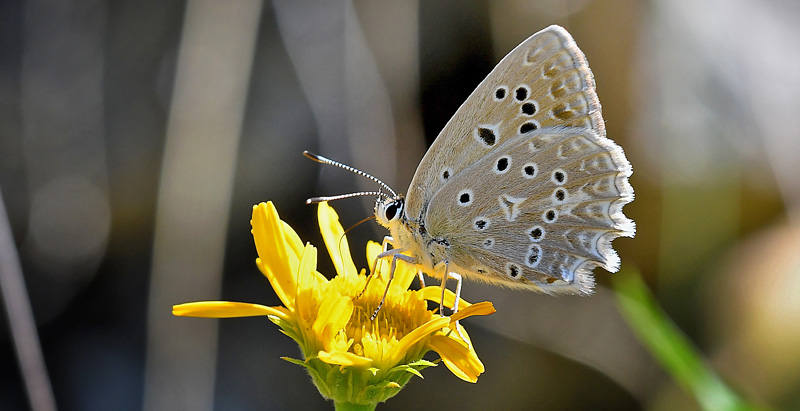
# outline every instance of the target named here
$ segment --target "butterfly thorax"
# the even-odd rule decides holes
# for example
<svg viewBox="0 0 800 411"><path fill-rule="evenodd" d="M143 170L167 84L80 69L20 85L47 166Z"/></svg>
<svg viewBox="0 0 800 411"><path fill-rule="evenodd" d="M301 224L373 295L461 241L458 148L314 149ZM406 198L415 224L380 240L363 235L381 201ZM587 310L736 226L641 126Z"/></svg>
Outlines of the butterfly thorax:
<svg viewBox="0 0 800 411"><path fill-rule="evenodd" d="M393 199L380 200L376 203L375 212L377 222L389 230L395 247L403 249L404 254L414 257L427 275L436 276L434 266L445 260L450 244L446 238L442 238L431 235L426 228L424 218L415 219L409 217L405 212L405 201L401 195Z"/></svg>

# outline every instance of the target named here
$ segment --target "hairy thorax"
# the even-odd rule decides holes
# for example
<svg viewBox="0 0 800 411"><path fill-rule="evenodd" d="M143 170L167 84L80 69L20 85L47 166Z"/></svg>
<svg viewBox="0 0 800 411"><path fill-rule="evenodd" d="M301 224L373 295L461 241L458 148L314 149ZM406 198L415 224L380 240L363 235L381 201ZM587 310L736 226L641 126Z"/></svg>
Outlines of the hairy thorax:
<svg viewBox="0 0 800 411"><path fill-rule="evenodd" d="M441 278L444 273L443 263L447 261L447 257L450 244L446 238L440 238L432 236L426 229L424 223L409 219L403 219L389 228L395 244L400 245L405 245L404 254L414 257L422 270L426 274L433 277Z"/></svg>

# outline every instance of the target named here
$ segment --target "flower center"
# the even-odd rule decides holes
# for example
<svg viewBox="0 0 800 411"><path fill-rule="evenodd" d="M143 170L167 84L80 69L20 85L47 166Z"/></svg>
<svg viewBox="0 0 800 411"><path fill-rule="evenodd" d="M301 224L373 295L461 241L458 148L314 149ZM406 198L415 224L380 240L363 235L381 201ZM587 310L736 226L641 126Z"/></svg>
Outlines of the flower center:
<svg viewBox="0 0 800 411"><path fill-rule="evenodd" d="M347 335L354 340L355 345L359 345L365 333L371 334L374 339L388 341L393 339L400 340L408 333L430 320L432 313L428 311L426 302L414 290L407 290L403 292L389 292L383 305L374 320L370 320L382 297L386 286L381 282L374 287L370 286L360 298L353 297L354 311L346 327Z"/></svg>

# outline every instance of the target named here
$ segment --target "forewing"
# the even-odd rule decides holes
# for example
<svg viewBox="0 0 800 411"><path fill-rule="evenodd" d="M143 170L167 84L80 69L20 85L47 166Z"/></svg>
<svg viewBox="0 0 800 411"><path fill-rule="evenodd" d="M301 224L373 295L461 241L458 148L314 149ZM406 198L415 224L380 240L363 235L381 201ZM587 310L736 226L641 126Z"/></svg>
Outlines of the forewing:
<svg viewBox="0 0 800 411"><path fill-rule="evenodd" d="M558 26L551 26L528 38L503 58L487 77L460 107L441 132L420 163L407 193L406 214L413 219L419 219L427 201L443 186L492 150L523 132L550 127L568 126L592 129L598 136L605 136L605 131L599 103L594 88L594 80L584 57L567 31Z"/></svg>

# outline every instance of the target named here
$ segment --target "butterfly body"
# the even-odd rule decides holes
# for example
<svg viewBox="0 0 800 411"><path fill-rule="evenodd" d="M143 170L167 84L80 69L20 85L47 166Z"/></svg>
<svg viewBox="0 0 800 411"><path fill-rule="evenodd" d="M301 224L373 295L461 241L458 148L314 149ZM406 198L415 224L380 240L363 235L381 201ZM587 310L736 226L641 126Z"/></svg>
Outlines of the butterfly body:
<svg viewBox="0 0 800 411"><path fill-rule="evenodd" d="M469 278L506 286L550 293L590 294L594 284L592 269L598 265L612 272L618 270L619 260L610 243L617 236L634 236L634 223L622 214L622 206L633 200L633 191L628 182L632 170L620 146L607 138L591 72L581 51L563 28L552 26L533 35L509 53L477 88L446 125L420 163L406 195L378 199L375 212L378 222L389 229L395 246L414 259L427 274L442 277L444 268Z"/></svg>

